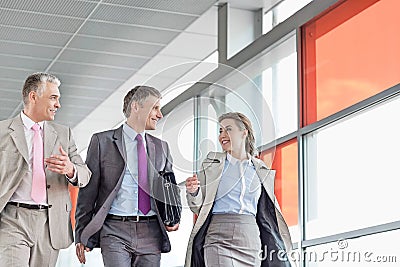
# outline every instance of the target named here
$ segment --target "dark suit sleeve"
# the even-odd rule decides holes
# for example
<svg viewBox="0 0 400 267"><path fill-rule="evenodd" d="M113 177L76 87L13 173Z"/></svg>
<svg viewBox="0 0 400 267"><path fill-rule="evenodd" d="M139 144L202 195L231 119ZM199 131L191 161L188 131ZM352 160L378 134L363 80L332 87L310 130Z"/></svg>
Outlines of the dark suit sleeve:
<svg viewBox="0 0 400 267"><path fill-rule="evenodd" d="M173 163L172 156L171 156L169 147L168 143L163 141L163 143L166 155L166 162L165 169L164 167L165 172L173 172L173 167L172 169Z"/></svg>
<svg viewBox="0 0 400 267"><path fill-rule="evenodd" d="M75 243L81 243L80 237L83 230L93 217L99 190L100 180L100 146L99 139L97 135L93 135L87 152L86 164L91 171L92 172L92 176L87 186L79 190L76 213L75 217L76 221L75 236Z"/></svg>
<svg viewBox="0 0 400 267"><path fill-rule="evenodd" d="M87 166L83 161L79 154L78 153L76 145L72 134L72 131L69 127L69 139L68 150L67 152L71 162L74 164L76 172L76 178L77 178L76 182L72 183L70 183L74 186L83 187L87 185L90 179L91 175L91 173Z"/></svg>

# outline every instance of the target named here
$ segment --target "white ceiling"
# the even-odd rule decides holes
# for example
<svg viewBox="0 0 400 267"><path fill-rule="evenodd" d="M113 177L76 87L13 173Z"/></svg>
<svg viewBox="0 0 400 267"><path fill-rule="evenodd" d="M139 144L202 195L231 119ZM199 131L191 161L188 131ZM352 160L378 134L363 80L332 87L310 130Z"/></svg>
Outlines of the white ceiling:
<svg viewBox="0 0 400 267"><path fill-rule="evenodd" d="M63 83L60 88L62 95L61 101L62 107L56 117L58 122L74 127L152 59L154 58L195 21L215 4L215 0L106 0L28 0L0 0L0 120L14 116L22 109L21 88L26 77L33 72L44 71L57 75ZM185 46L180 51L180 57L191 58L190 47ZM164 57L175 57L174 51L165 50ZM193 34L187 39L195 41L200 41L198 36ZM206 33L203 38L214 38ZM153 70L148 68L149 74Z"/></svg>
<svg viewBox="0 0 400 267"><path fill-rule="evenodd" d="M189 86L179 86L181 81L188 84L198 80L217 67L214 63L196 66L200 61L217 62L217 22L218 4L229 2L231 7L252 10L271 7L282 0L231 0L227 1L207 0L22 0L0 0L0 120L12 117L19 113L22 108L21 91L24 80L31 73L41 71L53 73L61 79L61 108L56 116L56 121L73 128L78 148L85 149L93 132L114 127L123 121L122 108L122 100L127 91L138 84L148 84L173 97ZM171 92L171 88L176 88L175 92Z"/></svg>

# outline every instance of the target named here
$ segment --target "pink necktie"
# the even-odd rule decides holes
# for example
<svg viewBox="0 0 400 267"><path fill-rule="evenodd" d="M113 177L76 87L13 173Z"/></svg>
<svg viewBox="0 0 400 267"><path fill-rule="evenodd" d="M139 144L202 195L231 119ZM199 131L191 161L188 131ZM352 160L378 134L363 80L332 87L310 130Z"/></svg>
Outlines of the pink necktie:
<svg viewBox="0 0 400 267"><path fill-rule="evenodd" d="M33 200L37 203L46 203L46 181L44 167L43 143L40 127L37 123L32 126L32 130L34 131L33 144L33 153L32 176L32 187L31 196Z"/></svg>
<svg viewBox="0 0 400 267"><path fill-rule="evenodd" d="M138 193L138 203L139 209L145 216L150 210L150 196L148 195L149 189L148 179L147 174L147 159L142 137L139 133L136 137L137 142L138 162L138 184L139 188Z"/></svg>

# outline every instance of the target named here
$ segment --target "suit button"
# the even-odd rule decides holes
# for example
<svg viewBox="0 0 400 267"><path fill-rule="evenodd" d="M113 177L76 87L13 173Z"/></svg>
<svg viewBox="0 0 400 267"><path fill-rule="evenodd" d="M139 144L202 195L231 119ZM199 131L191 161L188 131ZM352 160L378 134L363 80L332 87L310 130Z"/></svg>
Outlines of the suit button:
<svg viewBox="0 0 400 267"><path fill-rule="evenodd" d="M49 185L47 185L47 189L48 189L52 186Z"/></svg>

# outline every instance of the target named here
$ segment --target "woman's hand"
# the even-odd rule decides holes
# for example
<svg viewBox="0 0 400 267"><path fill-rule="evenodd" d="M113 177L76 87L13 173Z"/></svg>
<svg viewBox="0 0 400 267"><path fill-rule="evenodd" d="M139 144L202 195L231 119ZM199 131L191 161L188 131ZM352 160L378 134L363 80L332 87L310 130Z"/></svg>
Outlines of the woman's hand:
<svg viewBox="0 0 400 267"><path fill-rule="evenodd" d="M196 174L193 175L193 176L186 179L186 188L187 192L191 193L192 194L196 193L198 191L200 183L198 179Z"/></svg>

